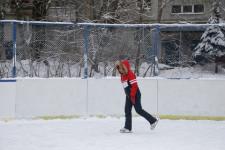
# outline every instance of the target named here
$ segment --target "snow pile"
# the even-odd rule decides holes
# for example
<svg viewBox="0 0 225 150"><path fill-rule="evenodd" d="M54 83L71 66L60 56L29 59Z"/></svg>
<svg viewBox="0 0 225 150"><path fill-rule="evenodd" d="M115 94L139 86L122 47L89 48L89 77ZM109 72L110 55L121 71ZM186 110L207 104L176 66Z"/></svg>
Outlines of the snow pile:
<svg viewBox="0 0 225 150"><path fill-rule="evenodd" d="M155 130L151 131L148 123L143 118L133 118L133 133L129 134L123 134L119 133L119 129L123 126L124 118L120 119L114 118L96 119L98 118L89 118L87 119L63 120L43 121L45 120L26 121L26 120L6 122L0 122L0 149L3 150L97 150L101 149L106 150L116 150L120 149L125 150L139 150L137 149L146 150L188 150L221 150L225 149L224 138L225 140L225 130L224 121L187 121L181 120L177 121L165 120L161 120Z"/></svg>
<svg viewBox="0 0 225 150"><path fill-rule="evenodd" d="M214 63L210 63L212 64L207 64L204 66L197 65L192 67L176 67L169 69L164 69L160 70L160 72L159 77L166 78L173 78L180 79L178 78L184 79L182 78L188 79L186 78L191 79L207 78L214 79L224 79L225 77L225 69L221 67L220 68L218 73L214 73L215 65Z"/></svg>

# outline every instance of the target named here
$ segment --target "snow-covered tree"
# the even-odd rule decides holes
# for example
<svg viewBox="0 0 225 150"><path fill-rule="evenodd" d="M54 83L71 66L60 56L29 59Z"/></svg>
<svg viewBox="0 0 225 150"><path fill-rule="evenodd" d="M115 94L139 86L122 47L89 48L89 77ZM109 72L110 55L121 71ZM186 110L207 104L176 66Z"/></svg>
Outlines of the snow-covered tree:
<svg viewBox="0 0 225 150"><path fill-rule="evenodd" d="M212 14L208 21L209 24L212 24L225 23L225 21L222 19L221 14L221 10L225 8L223 8L221 7L222 3L221 4L218 0L214 2L213 5Z"/></svg>
<svg viewBox="0 0 225 150"><path fill-rule="evenodd" d="M205 64L207 62L215 62L216 64L215 72L219 71L218 70L218 63L224 60L225 60L225 38L223 29L219 26L218 25L214 25L209 27L208 27L201 37L200 42L195 48L194 51L194 57L197 62L201 64ZM210 18L208 22L208 23L213 24L217 24L225 22L221 19L220 10L218 3L215 3L214 6L213 10L213 14Z"/></svg>
<svg viewBox="0 0 225 150"><path fill-rule="evenodd" d="M225 39L224 35L219 26L210 26L210 27L206 29L206 30L203 34L201 38L201 42L199 43L195 49L195 51L194 56L197 57L201 56L205 58L210 61L215 59L215 57L220 57L225 55Z"/></svg>

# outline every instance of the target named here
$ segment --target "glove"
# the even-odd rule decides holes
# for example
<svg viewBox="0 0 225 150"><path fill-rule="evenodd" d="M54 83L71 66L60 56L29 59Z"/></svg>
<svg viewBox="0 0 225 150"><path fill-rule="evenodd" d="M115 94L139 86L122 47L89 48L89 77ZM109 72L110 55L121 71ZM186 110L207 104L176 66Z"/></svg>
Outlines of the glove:
<svg viewBox="0 0 225 150"><path fill-rule="evenodd" d="M135 104L135 99L136 101L135 96L131 96L130 98L133 105Z"/></svg>

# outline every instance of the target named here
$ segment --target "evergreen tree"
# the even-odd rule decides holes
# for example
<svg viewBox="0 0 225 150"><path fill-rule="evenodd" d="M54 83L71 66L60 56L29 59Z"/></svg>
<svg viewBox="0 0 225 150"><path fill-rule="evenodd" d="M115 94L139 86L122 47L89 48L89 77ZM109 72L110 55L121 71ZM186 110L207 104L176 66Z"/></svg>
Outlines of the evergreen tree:
<svg viewBox="0 0 225 150"><path fill-rule="evenodd" d="M225 39L224 35L219 26L211 26L206 29L206 30L203 34L201 38L201 42L196 46L194 56L196 57L194 58L201 57L201 59L203 59L205 58L206 60L211 61L215 59L215 57L220 57L225 55Z"/></svg>
<svg viewBox="0 0 225 150"><path fill-rule="evenodd" d="M223 61L223 57L225 62L225 40L224 31L220 26L216 25L211 25L213 26L208 27L201 37L200 42L195 48L194 51L194 57L197 62L201 64L204 64L208 62L215 62L216 64L215 72L219 71L218 70L218 65L219 61ZM214 3L213 13L208 22L208 23L213 24L217 24L225 22L221 19L219 4L220 3L216 3L215 5Z"/></svg>

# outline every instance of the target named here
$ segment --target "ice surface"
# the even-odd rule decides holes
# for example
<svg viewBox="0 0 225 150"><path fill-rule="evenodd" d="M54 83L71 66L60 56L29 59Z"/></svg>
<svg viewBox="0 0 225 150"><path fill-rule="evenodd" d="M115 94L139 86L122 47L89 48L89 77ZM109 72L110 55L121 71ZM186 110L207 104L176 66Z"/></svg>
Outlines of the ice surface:
<svg viewBox="0 0 225 150"><path fill-rule="evenodd" d="M123 134L119 133L119 129L123 126L124 118L106 118L102 119L94 118L83 119L63 120L53 120L49 121L41 120L22 120L6 122L0 122L0 150L225 150L225 145L224 141L225 137L225 121L191 121L179 120L175 121L169 120L161 120L155 130L151 131L148 123L143 119L138 117L133 119L133 134Z"/></svg>

